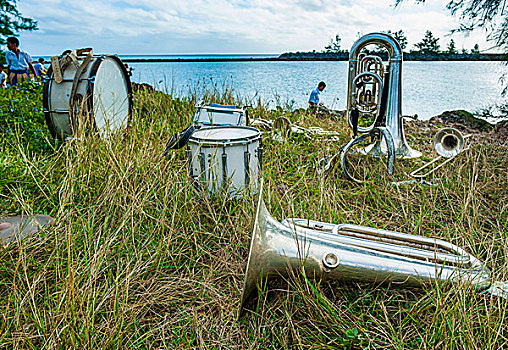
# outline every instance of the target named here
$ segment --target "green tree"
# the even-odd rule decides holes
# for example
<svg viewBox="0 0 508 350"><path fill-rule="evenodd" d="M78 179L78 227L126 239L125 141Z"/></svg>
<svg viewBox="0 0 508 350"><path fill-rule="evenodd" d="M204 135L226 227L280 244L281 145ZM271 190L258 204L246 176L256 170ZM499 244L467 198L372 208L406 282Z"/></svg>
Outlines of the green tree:
<svg viewBox="0 0 508 350"><path fill-rule="evenodd" d="M461 21L460 27L455 30L468 32L478 28L484 28L488 34L487 38L493 45L508 55L508 2L503 0L448 0L447 7L450 11L452 15L459 17ZM501 77L504 87L502 94L507 96L508 92L508 78L506 74L502 74ZM407 0L395 0L396 6ZM424 3L426 0L413 0L418 3Z"/></svg>
<svg viewBox="0 0 508 350"><path fill-rule="evenodd" d="M457 50L455 42L453 39L451 39L447 47L447 53L450 54L458 54L458 50Z"/></svg>
<svg viewBox="0 0 508 350"><path fill-rule="evenodd" d="M417 50L422 53L439 53L440 47L439 42L438 44L439 38L435 38L433 34L430 30L427 30L424 37L421 42L415 44L415 47L419 49Z"/></svg>
<svg viewBox="0 0 508 350"><path fill-rule="evenodd" d="M399 43L403 51L404 50L407 48L408 42L407 38L403 30L398 30L400 31L393 32L390 30L389 30L385 32L385 33L390 35L394 37Z"/></svg>
<svg viewBox="0 0 508 350"><path fill-rule="evenodd" d="M458 17L461 21L460 26L455 31L469 32L477 28L484 28L488 34L487 39L503 52L508 54L508 2L503 0L448 0L447 7L451 14ZM407 0L395 0L396 6ZM412 0L418 3L425 3L425 0Z"/></svg>
<svg viewBox="0 0 508 350"><path fill-rule="evenodd" d="M0 45L4 45L6 42L6 38L10 36L16 36L18 32L26 30L30 31L37 30L37 22L31 18L23 17L16 7L16 0L0 0Z"/></svg>
<svg viewBox="0 0 508 350"><path fill-rule="evenodd" d="M464 48L462 48L461 53L464 54L468 54L468 50Z"/></svg>
<svg viewBox="0 0 508 350"><path fill-rule="evenodd" d="M0 45L5 45L7 37L15 36L21 31L30 31L37 30L37 22L31 18L23 17L21 13L17 9L16 4L16 0L0 0ZM0 61L4 61L4 52L0 50Z"/></svg>
<svg viewBox="0 0 508 350"><path fill-rule="evenodd" d="M475 44L473 48L472 50L471 48L471 54L476 54L474 55L480 54L479 45L477 44Z"/></svg>
<svg viewBox="0 0 508 350"><path fill-rule="evenodd" d="M337 53L341 52L341 39L338 33L335 37L334 39L330 39L330 43L326 46L325 47L325 51L328 52L333 52Z"/></svg>

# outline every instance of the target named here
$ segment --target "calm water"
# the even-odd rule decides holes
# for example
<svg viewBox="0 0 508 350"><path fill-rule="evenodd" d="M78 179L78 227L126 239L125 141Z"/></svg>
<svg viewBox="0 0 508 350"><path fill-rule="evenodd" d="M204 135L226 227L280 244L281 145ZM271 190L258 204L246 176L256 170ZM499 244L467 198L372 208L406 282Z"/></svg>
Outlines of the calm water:
<svg viewBox="0 0 508 350"><path fill-rule="evenodd" d="M120 55L120 58L125 59L210 59L208 58L217 59L223 59L246 58L275 58L280 56L277 54L190 54L186 55Z"/></svg>
<svg viewBox="0 0 508 350"><path fill-rule="evenodd" d="M285 102L293 103L295 107L306 107L309 93L321 79L327 83L327 87L320 99L328 106L337 109L344 109L347 91L347 62L221 62L203 63L197 62L179 63L133 63L128 65L134 68L133 81L153 84L162 90L172 91L180 96L188 94L189 89L217 83L220 87L228 83L240 96L255 100L259 97L272 106ZM500 62L405 62L403 66L403 114L418 114L421 119L427 119L446 110L461 109L475 111L501 101L500 95L502 88L499 82L500 75L506 69Z"/></svg>

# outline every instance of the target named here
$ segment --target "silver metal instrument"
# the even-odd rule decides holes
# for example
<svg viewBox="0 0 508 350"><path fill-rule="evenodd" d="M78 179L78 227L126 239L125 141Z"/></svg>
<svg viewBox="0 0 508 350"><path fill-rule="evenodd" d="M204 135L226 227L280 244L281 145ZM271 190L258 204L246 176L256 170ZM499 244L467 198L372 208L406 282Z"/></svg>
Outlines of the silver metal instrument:
<svg viewBox="0 0 508 350"><path fill-rule="evenodd" d="M268 120L259 118L252 121L251 126L264 130L269 131L274 131L276 135L274 135L277 140L280 141L287 137L290 134L302 134L306 137L310 139L314 137L318 137L329 138L336 141L341 134L338 132L325 130L319 127L309 127L305 128L296 124L292 124L288 118L284 117L279 117L273 120Z"/></svg>
<svg viewBox="0 0 508 350"><path fill-rule="evenodd" d="M442 128L434 135L433 144L434 149L439 156L409 174L411 176L417 178L424 178L436 171L452 160L459 154L469 148L467 141L472 135L464 135L458 130L454 128ZM420 173L425 169L430 168L426 173ZM442 158L445 158L444 162L438 163Z"/></svg>
<svg viewBox="0 0 508 350"><path fill-rule="evenodd" d="M350 126L355 129L352 117L353 110L357 110L362 118L375 119L371 126L366 127L358 125L358 133L369 133L376 128L384 127L388 130L392 137L395 148L393 152L396 158L402 158L406 159L420 157L422 152L414 150L407 144L403 128L403 119L401 110L402 88L402 65L403 55L400 45L392 36L382 33L370 33L361 38L351 47L349 61L347 108L347 115ZM365 56L362 51L369 45L380 45L388 51L388 65L384 68L380 57L371 55ZM365 149L366 153L375 156L387 155L389 146L382 137Z"/></svg>
<svg viewBox="0 0 508 350"><path fill-rule="evenodd" d="M291 271L302 271L308 278L387 283L399 284L403 286L419 286L426 282L436 281L466 283L479 290L487 289L490 285L490 272L483 263L457 246L442 240L355 225L337 225L302 219L288 219L280 223L270 215L263 201L260 193L254 229L252 235L239 315L243 313L244 308L256 290L256 286L262 278L279 277L288 277Z"/></svg>
<svg viewBox="0 0 508 350"><path fill-rule="evenodd" d="M355 96L356 106L364 116L370 116L374 119L376 119L380 110L381 96L383 88L384 68L383 62L379 56L369 55L360 55L356 58L359 62L356 71L356 75L353 80L352 85L356 88L351 90Z"/></svg>
<svg viewBox="0 0 508 350"><path fill-rule="evenodd" d="M390 132L387 128L379 127L380 128L375 128L368 134L364 134L350 140L350 142L343 147L340 153L340 157L339 159L341 167L345 176L350 180L357 183L362 183L364 181L355 177L348 169L347 162L347 155L352 146L358 145L362 145L369 138L373 138L373 137L377 140L384 140L384 144L386 145L387 159L387 170L389 174L394 174L395 148L393 139Z"/></svg>

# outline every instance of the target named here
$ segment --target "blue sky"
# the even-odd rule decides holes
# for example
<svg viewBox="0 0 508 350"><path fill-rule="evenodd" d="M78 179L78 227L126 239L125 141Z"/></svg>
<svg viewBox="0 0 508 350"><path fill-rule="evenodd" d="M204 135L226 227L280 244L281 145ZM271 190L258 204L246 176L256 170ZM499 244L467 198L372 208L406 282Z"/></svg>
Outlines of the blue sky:
<svg viewBox="0 0 508 350"><path fill-rule="evenodd" d="M56 55L66 49L92 46L96 52L124 54L277 53L289 51L302 51L321 50L336 33L340 33L343 48L349 49L359 35L375 31L403 29L407 35L411 46L422 38L427 29L432 30L435 35L441 37L440 43L444 48L451 38L444 36L459 23L445 8L446 1L428 0L425 5L417 5L410 1L397 8L393 6L395 0L172 0L124 0L120 1L78 0L20 0L17 5L24 15L34 18L39 21L39 30L32 33L22 33L20 37L22 47L33 55ZM475 43L479 43L481 49L489 48L482 31L467 37L460 35L453 36L458 48L472 48Z"/></svg>

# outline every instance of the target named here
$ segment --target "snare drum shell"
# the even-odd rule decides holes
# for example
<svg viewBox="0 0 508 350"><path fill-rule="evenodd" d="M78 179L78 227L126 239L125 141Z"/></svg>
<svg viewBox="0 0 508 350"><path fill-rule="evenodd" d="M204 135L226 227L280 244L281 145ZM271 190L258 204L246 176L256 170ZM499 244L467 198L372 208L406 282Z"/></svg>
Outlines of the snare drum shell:
<svg viewBox="0 0 508 350"><path fill-rule="evenodd" d="M124 64L116 55L103 55L93 57L81 74L76 93L84 97L84 106L88 111L92 111L92 127L97 131L109 130L114 131L126 126L130 123L132 111L132 87L130 79ZM52 68L49 68L43 91L43 104L46 121L53 138L64 139L74 134L73 126L76 125L76 121L72 120L69 111L70 96L74 78L77 68L72 63L63 70L63 82L55 83ZM83 58L79 57L78 63L82 62Z"/></svg>
<svg viewBox="0 0 508 350"><path fill-rule="evenodd" d="M245 189L256 190L262 164L261 133L256 129L247 127L230 126L226 127L204 128L199 130L189 139L189 167L191 177L200 183L200 187L212 193L218 193L226 187L229 194L237 197L241 196L240 192ZM229 135L222 139L218 138L221 132ZM213 139L207 138L213 132ZM236 133L237 136L230 137Z"/></svg>

